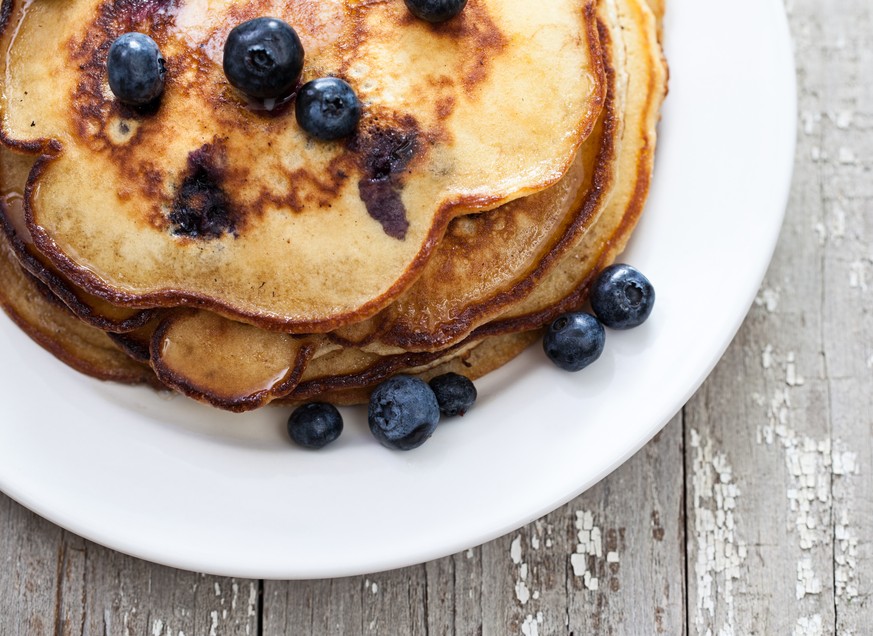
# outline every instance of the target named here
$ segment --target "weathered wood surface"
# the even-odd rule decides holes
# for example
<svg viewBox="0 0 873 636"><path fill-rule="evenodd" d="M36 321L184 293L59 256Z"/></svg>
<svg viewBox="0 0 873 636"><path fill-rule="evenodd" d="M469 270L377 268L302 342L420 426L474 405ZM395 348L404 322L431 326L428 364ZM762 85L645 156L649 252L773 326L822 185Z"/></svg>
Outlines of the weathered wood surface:
<svg viewBox="0 0 873 636"><path fill-rule="evenodd" d="M505 537L457 555L405 570L331 581L281 582L222 579L155 566L102 548L54 527L0 495L0 636L58 634L170 636L212 634L552 635L561 634L863 635L873 633L873 408L873 177L873 20L869 0L789 0L787 4L797 47L801 118L796 176L786 226L771 269L749 318L714 375L660 436L602 484L547 517Z"/></svg>

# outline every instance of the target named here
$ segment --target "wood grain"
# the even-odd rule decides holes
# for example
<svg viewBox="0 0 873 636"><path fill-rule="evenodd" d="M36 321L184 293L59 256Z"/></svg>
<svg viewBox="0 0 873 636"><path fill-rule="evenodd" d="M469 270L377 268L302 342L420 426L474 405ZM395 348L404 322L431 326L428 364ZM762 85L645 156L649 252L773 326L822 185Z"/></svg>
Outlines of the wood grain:
<svg viewBox="0 0 873 636"><path fill-rule="evenodd" d="M712 377L659 437L603 483L543 519L485 545L423 565L365 576L323 581L244 581L205 576L153 565L101 548L55 527L0 494L0 635L161 635L241 634L535 636L576 634L866 635L873 621L873 408L873 86L873 9L867 0L788 0L787 5L797 52L800 124L795 178L786 224L771 267L751 314Z"/></svg>

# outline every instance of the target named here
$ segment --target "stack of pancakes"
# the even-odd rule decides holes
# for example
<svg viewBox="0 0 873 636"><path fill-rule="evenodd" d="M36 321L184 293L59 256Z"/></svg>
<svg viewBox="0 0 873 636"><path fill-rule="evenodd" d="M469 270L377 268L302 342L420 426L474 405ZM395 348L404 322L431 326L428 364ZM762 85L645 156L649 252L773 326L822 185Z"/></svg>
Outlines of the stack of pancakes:
<svg viewBox="0 0 873 636"><path fill-rule="evenodd" d="M411 373L427 378L451 370L476 379L519 354L559 314L583 305L591 280L622 251L644 206L651 177L659 109L666 93L666 68L659 43L661 0L470 0L460 16L439 26L415 20L401 2L211 0L179 0L3 0L1 45L5 51L0 132L0 304L21 328L65 363L97 378L167 387L227 410L244 411L275 401L365 402L371 388L392 374ZM290 104L254 104L229 86L220 68L223 42L232 26L258 15L277 16L295 27L307 51L302 80L338 75L355 87L365 112L355 136L336 142L318 142L297 127ZM106 83L105 58L111 41L126 31L144 31L157 41L167 62L167 85L159 104L133 109L115 101Z"/></svg>

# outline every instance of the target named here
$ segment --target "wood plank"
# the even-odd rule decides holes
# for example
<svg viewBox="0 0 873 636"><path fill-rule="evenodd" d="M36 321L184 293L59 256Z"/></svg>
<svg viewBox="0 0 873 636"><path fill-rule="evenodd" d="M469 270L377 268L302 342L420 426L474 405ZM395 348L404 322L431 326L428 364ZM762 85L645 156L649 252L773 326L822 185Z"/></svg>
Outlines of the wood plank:
<svg viewBox="0 0 873 636"><path fill-rule="evenodd" d="M870 175L873 164L873 87L868 79L873 76L873 19L868 1L845 0L820 23L822 42L807 41L806 34L815 32L806 19L800 24L804 45L819 51L819 59L809 61L822 67L822 111L811 114L810 137L819 139L823 157L817 162L822 174L822 208L824 260L824 361L829 385L833 442L833 520L835 571L836 634L867 634L873 621L873 497L873 443L870 426L873 419L869 398L873 395L873 289L873 219L870 214L873 191Z"/></svg>
<svg viewBox="0 0 873 636"><path fill-rule="evenodd" d="M258 581L238 580L208 576L156 565L103 548L69 533L38 517L0 494L0 553L3 559L0 580L0 633L4 636L81 635L85 634L146 636L213 635L255 636L258 632Z"/></svg>
<svg viewBox="0 0 873 636"><path fill-rule="evenodd" d="M801 125L794 186L782 239L758 302L737 339L711 379L687 408L688 519L690 578L690 633L862 634L870 630L869 581L862 581L860 563L869 564L873 491L858 475L869 474L873 454L870 447L870 407L857 399L871 393L868 362L871 325L864 275L869 264L873 227L863 209L869 202L870 188L861 177L869 172L872 143L852 130L853 124L869 129L871 109L862 109L857 79L872 70L869 65L870 25L869 3L857 0L822 3L812 0L789 3L801 82L800 99Z"/></svg>
<svg viewBox="0 0 873 636"><path fill-rule="evenodd" d="M419 566L383 573L331 581L265 582L264 634L385 634L411 634L485 636L608 633L684 634L684 549L682 449L681 419L676 418L660 436L602 484L544 518L486 545Z"/></svg>

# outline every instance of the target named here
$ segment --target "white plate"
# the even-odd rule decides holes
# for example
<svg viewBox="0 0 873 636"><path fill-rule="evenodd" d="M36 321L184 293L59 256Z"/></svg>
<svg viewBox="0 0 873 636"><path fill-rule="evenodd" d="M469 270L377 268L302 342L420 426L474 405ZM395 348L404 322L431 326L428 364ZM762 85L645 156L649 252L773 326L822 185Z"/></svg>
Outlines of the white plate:
<svg viewBox="0 0 873 636"><path fill-rule="evenodd" d="M371 440L361 409L346 412L346 431L335 445L316 453L294 449L282 434L286 411L272 409L242 417L221 413L180 398L165 399L149 391L102 384L73 373L23 336L5 317L0 318L0 385L4 399L0 427L0 488L14 499L65 528L117 550L176 567L240 577L303 578L348 575L397 567L440 557L502 535L558 507L608 474L649 440L686 402L720 357L745 316L767 267L779 232L790 182L795 134L795 80L786 20L780 0L668 0L667 52L671 67L671 91L664 111L652 198L625 260L639 267L655 283L658 300L652 318L636 331L608 334L606 352L597 364L576 375L552 368L536 346L510 365L479 382L480 403L464 418L444 422L429 443L409 453L387 451Z"/></svg>

